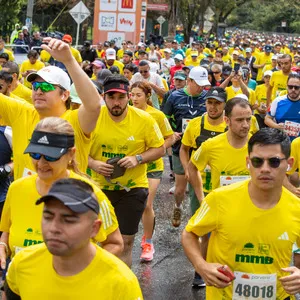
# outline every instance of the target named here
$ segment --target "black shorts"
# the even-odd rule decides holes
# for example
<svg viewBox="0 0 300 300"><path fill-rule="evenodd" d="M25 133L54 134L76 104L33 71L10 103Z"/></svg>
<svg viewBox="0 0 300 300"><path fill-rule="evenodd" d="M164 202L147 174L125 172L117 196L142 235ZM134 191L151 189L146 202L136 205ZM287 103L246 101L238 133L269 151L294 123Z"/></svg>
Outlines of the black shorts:
<svg viewBox="0 0 300 300"><path fill-rule="evenodd" d="M116 217L117 217L121 234L126 235L135 235L138 231L138 226L143 214L146 204L148 196L148 188L132 188L128 193L124 190L116 191L103 190L103 191L111 202L115 210Z"/></svg>

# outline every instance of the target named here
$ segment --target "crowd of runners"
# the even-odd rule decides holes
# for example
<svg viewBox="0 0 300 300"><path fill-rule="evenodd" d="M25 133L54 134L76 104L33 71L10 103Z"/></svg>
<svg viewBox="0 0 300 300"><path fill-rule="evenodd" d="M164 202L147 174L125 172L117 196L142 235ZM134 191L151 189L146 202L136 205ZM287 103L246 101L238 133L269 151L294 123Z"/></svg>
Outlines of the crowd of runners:
<svg viewBox="0 0 300 300"><path fill-rule="evenodd" d="M170 222L175 228L181 225L183 200L190 199L191 218L182 233L182 247L195 269L193 288L206 288L206 299L258 299L287 300L300 291L300 201L299 177L300 161L300 39L276 35L236 32L228 32L222 40L211 37L187 44L175 40L161 42L159 46L153 40L135 45L130 41L123 41L119 48L114 41L102 41L94 45L86 40L80 49L74 49L72 35L41 38L38 31L30 35L25 26L11 35L12 48L6 47L4 39L0 39L0 192L1 216L0 261L3 272L3 299L97 299L143 299L137 278L130 269L135 236L142 222L141 262L152 262L155 252L153 237L155 226L155 212L152 206L164 172L163 156L167 156L174 185L170 191L174 197L174 207ZM18 64L14 57L26 54L27 59Z"/></svg>

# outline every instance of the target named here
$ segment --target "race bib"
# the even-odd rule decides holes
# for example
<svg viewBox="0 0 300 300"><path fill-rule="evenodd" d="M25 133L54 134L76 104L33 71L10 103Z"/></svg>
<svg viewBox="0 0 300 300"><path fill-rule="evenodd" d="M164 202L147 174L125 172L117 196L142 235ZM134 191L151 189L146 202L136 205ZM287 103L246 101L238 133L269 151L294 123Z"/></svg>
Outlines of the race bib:
<svg viewBox="0 0 300 300"><path fill-rule="evenodd" d="M233 293L232 300L255 300L259 299L264 300L264 299L269 300L276 300L276 292L277 274L256 274L246 273L235 271L234 274L236 278L234 281L233 289Z"/></svg>
<svg viewBox="0 0 300 300"><path fill-rule="evenodd" d="M23 174L22 177L27 177L33 175L35 175L37 173L27 168L24 168Z"/></svg>
<svg viewBox="0 0 300 300"><path fill-rule="evenodd" d="M223 176L224 175L220 176L220 186L226 186L231 184L234 183L245 180L250 178L251 177L247 175L239 176L229 176L231 175Z"/></svg>
<svg viewBox="0 0 300 300"><path fill-rule="evenodd" d="M287 135L293 137L298 137L300 129L300 123L298 123L290 121L285 121L285 125L284 130Z"/></svg>
<svg viewBox="0 0 300 300"><path fill-rule="evenodd" d="M188 124L189 123L191 119L184 119L183 117L182 122L182 133L184 133Z"/></svg>

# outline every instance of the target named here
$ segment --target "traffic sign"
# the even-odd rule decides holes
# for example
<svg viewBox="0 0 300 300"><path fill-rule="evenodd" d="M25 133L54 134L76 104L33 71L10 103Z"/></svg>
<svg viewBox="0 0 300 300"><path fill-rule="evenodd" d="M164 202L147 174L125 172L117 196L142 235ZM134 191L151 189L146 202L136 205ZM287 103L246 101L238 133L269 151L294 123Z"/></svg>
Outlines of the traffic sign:
<svg viewBox="0 0 300 300"><path fill-rule="evenodd" d="M157 20L159 24L163 24L166 20L163 16L161 16L157 18Z"/></svg>
<svg viewBox="0 0 300 300"><path fill-rule="evenodd" d="M84 20L90 16L90 12L83 2L81 0L77 5L72 8L69 12L76 22L77 24L81 24Z"/></svg>

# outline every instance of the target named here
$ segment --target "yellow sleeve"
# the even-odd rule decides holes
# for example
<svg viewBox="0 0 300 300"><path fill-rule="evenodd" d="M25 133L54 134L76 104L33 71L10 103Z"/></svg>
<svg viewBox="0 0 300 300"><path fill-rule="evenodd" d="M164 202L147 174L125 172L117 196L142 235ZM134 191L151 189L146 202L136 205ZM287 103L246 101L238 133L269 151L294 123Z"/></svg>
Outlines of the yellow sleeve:
<svg viewBox="0 0 300 300"><path fill-rule="evenodd" d="M100 189L96 194L99 201L100 210L100 214L102 223L102 226L105 232L106 236L107 236L113 232L119 227L116 215L113 207L108 199L105 195Z"/></svg>
<svg viewBox="0 0 300 300"><path fill-rule="evenodd" d="M294 159L294 162L292 168L287 173L290 175L294 173L298 168L298 174L300 170L299 161L300 163L299 157L299 153L300 149L299 148L300 138L298 137L292 141L291 146L291 157L295 158Z"/></svg>
<svg viewBox="0 0 300 300"><path fill-rule="evenodd" d="M11 195L12 185L11 185L8 190L8 191L4 205L1 217L0 230L0 231L9 233L10 232L11 222Z"/></svg>
<svg viewBox="0 0 300 300"><path fill-rule="evenodd" d="M159 119L158 124L162 134L164 138L165 138L172 135L173 133L173 131L168 120L162 112L159 117Z"/></svg>
<svg viewBox="0 0 300 300"><path fill-rule="evenodd" d="M251 106L255 105L256 101L255 91L249 88L248 87L249 93L249 102Z"/></svg>
<svg viewBox="0 0 300 300"><path fill-rule="evenodd" d="M188 123L188 124L186 129L184 133L181 141L184 145L189 147L193 147L195 143L194 137L194 133L196 125L196 122L194 122L195 118ZM199 120L200 119L196 118L198 121L199 123ZM199 131L199 136L200 134L200 129ZM201 120L200 121L201 123Z"/></svg>
<svg viewBox="0 0 300 300"><path fill-rule="evenodd" d="M145 132L145 139L147 148L157 148L161 147L164 143L164 139L162 134L156 121L151 117L150 117L146 119L148 124L147 128L151 128L154 130L150 130L146 132L148 133Z"/></svg>
<svg viewBox="0 0 300 300"><path fill-rule="evenodd" d="M124 283L124 280L122 280L123 284L119 286L118 291L118 295L115 296L115 299L122 299L139 300L143 300L143 297L141 289L138 281L135 275L131 276L130 275L130 279L127 279Z"/></svg>
<svg viewBox="0 0 300 300"><path fill-rule="evenodd" d="M211 141L210 140L209 138L207 141L203 142L196 152L192 155L191 160L200 172L204 171L204 170L208 163L208 157L209 151L207 146L207 142Z"/></svg>
<svg viewBox="0 0 300 300"><path fill-rule="evenodd" d="M18 120L19 116L23 113L25 113L27 109L34 110L34 107L30 104L22 100L18 100L13 98L8 97L0 93L0 114L1 118L6 125L8 126L12 126L12 123Z"/></svg>
<svg viewBox="0 0 300 300"><path fill-rule="evenodd" d="M11 291L18 295L20 295L20 292L18 288L18 282L17 277L18 273L17 268L19 260L20 256L21 257L20 253L13 258L8 267L8 269L6 275L6 280L9 287Z"/></svg>
<svg viewBox="0 0 300 300"><path fill-rule="evenodd" d="M250 134L252 134L256 133L259 129L259 127L256 117L252 115L251 118L250 132Z"/></svg>
<svg viewBox="0 0 300 300"><path fill-rule="evenodd" d="M213 231L217 228L218 218L218 210L217 208L218 206L216 201L217 197L215 197L215 193L211 192L202 202L200 207L189 221L185 229L186 231L191 232L192 232L198 236L202 236L208 233Z"/></svg>

